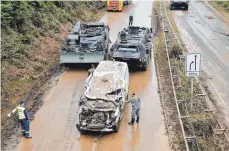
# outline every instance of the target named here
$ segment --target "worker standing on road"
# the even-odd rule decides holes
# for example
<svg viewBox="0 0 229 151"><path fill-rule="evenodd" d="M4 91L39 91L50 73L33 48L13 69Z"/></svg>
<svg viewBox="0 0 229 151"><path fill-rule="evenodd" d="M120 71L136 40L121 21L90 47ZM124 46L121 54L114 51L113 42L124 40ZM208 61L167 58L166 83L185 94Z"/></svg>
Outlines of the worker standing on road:
<svg viewBox="0 0 229 151"><path fill-rule="evenodd" d="M94 72L95 70L95 66L92 64L90 69L88 71L88 76Z"/></svg>
<svg viewBox="0 0 229 151"><path fill-rule="evenodd" d="M131 14L129 17L129 26L132 26L133 22L133 16Z"/></svg>
<svg viewBox="0 0 229 151"><path fill-rule="evenodd" d="M8 114L8 117L11 117L11 114L16 112L17 110L19 120L21 124L21 127L23 136L25 136L25 138L31 139L32 137L30 136L29 129L30 125L28 116L26 108L24 106L24 101L21 101L18 107L17 107Z"/></svg>
<svg viewBox="0 0 229 151"><path fill-rule="evenodd" d="M130 99L131 100L129 100L124 103L131 103L132 107L131 118L131 122L127 123L130 125L134 125L135 117L136 115L137 117L137 118L136 122L139 123L140 115L140 99L134 94L136 93L132 93L132 95Z"/></svg>

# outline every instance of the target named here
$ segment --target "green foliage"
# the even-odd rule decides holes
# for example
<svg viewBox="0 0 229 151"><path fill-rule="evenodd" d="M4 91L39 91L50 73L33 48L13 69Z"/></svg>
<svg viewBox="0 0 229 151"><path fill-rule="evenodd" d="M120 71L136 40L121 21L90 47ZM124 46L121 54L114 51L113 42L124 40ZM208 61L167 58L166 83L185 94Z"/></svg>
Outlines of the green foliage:
<svg viewBox="0 0 229 151"><path fill-rule="evenodd" d="M11 54L18 53L26 57L27 52L30 48L29 46L33 43L34 39L35 39L41 35L46 36L53 32L59 32L61 24L68 22L74 22L77 16L78 19L84 19L85 15L84 9L95 5L90 4L94 2L73 2L51 1L17 1L9 2L11 1L6 1L1 3L1 9L2 7L1 16L1 24L2 36L1 34L2 40L2 61L5 61L7 58L7 61L11 60L15 56Z"/></svg>
<svg viewBox="0 0 229 151"><path fill-rule="evenodd" d="M101 7L105 6L103 2L86 2L82 1L78 2L65 1L67 2L59 1L1 1L1 29L2 33L1 38L1 49L2 55L1 57L3 65L3 73L8 67L4 65L12 64L20 68L26 67L20 62L26 58L30 60L30 55L31 47L35 40L40 36L47 36L52 34L50 33L56 33L60 32L60 25L69 22L75 22L78 18L78 20L82 20L87 19L87 12L96 9L100 6Z"/></svg>
<svg viewBox="0 0 229 151"><path fill-rule="evenodd" d="M28 70L34 72L31 74L39 74L41 67L37 71L37 66L41 63L42 69L46 69L52 67L53 65L51 60L57 60L57 55L54 55L55 58L49 58L53 56L42 58L45 56L37 56L37 54L41 54L45 52L44 50L40 50L41 52L37 53L33 51L34 47L35 41L39 44L40 40L40 36L47 36L54 35L54 33L60 33L61 29L60 30L61 25L69 23L73 23L78 20L89 21L96 18L96 14L98 11L106 6L106 3L98 1L97 2L83 1L75 2L77 1L1 1L1 51L2 71L1 69L2 77L2 90L3 100L10 99L9 97L5 98L6 94L11 95L9 94L13 91L7 92L13 80L19 80L24 77L18 77L18 75L21 75L21 71ZM27 77L34 75L26 75Z"/></svg>
<svg viewBox="0 0 229 151"><path fill-rule="evenodd" d="M228 11L229 11L229 1L216 1L217 4L223 7Z"/></svg>
<svg viewBox="0 0 229 151"><path fill-rule="evenodd" d="M2 117L1 121L2 125L1 133L3 137L1 141L3 145L4 143L14 132L15 125L9 124L10 119L5 115L17 105L19 100L26 99L31 99L30 102L35 103L32 99L36 97L40 91L41 86L48 80L51 70L55 70L58 60L59 46L58 42L64 38L70 28L69 23L74 23L79 20L86 21L92 21L99 18L98 17L106 5L106 2L94 1L37 1L1 1L1 60L2 66L1 75L1 103L2 109L1 111Z"/></svg>

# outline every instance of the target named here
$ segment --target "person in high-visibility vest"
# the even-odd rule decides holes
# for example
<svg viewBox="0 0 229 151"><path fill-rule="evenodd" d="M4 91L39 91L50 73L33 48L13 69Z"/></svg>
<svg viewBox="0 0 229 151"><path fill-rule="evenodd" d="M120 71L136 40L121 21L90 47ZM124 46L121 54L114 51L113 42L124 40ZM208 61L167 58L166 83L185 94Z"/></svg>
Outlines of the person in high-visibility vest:
<svg viewBox="0 0 229 151"><path fill-rule="evenodd" d="M26 108L24 106L24 102L22 102L24 101L20 102L19 106L17 107L8 114L8 117L11 117L11 114L16 112L17 110L19 120L21 124L21 128L23 136L25 136L25 138L31 139L32 137L30 135L29 131L29 127L30 125L28 116Z"/></svg>

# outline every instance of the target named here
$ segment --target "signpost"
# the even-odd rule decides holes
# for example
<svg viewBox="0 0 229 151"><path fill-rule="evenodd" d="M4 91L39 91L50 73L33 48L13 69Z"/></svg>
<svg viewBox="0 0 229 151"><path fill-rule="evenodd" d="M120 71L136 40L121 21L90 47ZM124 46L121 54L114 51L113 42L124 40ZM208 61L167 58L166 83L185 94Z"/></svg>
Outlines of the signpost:
<svg viewBox="0 0 229 151"><path fill-rule="evenodd" d="M201 68L201 54L199 53L188 53L186 54L185 69L186 75L187 77L191 77L191 111L193 107L193 77L200 76Z"/></svg>

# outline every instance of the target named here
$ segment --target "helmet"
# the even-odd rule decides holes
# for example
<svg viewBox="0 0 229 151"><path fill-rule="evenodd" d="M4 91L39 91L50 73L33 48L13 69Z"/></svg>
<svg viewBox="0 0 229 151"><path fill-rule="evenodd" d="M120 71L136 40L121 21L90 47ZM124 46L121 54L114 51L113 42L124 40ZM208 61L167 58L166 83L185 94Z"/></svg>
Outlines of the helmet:
<svg viewBox="0 0 229 151"><path fill-rule="evenodd" d="M25 104L25 103L24 99L23 101L22 101L18 104L23 105Z"/></svg>

